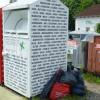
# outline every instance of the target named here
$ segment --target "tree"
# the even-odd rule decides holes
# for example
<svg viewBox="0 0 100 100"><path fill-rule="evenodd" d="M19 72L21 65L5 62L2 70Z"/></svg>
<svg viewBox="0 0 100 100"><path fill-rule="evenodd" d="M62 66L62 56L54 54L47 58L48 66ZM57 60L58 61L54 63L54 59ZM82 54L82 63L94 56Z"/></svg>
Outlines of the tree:
<svg viewBox="0 0 100 100"><path fill-rule="evenodd" d="M99 22L96 26L96 32L100 34L100 24Z"/></svg>
<svg viewBox="0 0 100 100"><path fill-rule="evenodd" d="M61 0L69 9L69 30L72 30L70 31L75 30L75 17L81 12L92 5L93 4L100 4L100 0Z"/></svg>
<svg viewBox="0 0 100 100"><path fill-rule="evenodd" d="M62 1L69 9L69 30L74 30L75 28L75 21L74 16L76 11L76 7L80 6L79 5L80 0L62 0Z"/></svg>
<svg viewBox="0 0 100 100"><path fill-rule="evenodd" d="M100 0L94 0L92 1L96 4L100 4Z"/></svg>

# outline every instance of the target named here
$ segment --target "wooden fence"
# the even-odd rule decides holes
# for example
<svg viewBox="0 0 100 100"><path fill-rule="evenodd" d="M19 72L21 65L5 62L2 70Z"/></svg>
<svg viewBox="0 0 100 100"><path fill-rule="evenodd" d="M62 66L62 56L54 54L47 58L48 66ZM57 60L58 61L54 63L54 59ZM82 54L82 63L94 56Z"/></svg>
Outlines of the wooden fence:
<svg viewBox="0 0 100 100"><path fill-rule="evenodd" d="M88 46L88 60L87 69L90 73L91 72L100 74L100 36L95 36L94 41L94 43L89 43Z"/></svg>

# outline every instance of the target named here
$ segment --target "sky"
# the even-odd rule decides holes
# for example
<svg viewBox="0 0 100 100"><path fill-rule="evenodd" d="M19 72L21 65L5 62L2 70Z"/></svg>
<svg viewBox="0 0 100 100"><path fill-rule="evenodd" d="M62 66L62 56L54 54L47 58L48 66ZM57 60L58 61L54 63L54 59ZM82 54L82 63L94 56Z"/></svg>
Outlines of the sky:
<svg viewBox="0 0 100 100"><path fill-rule="evenodd" d="M9 0L0 0L0 7L2 7L8 4L9 2Z"/></svg>

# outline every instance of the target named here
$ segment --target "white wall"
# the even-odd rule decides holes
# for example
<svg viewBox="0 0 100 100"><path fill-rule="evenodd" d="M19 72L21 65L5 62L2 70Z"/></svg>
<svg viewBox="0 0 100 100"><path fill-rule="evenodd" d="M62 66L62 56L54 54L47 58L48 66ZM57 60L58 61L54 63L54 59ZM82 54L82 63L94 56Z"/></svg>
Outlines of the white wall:
<svg viewBox="0 0 100 100"><path fill-rule="evenodd" d="M86 27L90 27L90 31L95 31L96 25L98 23L100 23L100 17L90 17L86 18L76 18L76 22L75 29L76 31L80 31L78 29L79 27L81 31L86 31Z"/></svg>

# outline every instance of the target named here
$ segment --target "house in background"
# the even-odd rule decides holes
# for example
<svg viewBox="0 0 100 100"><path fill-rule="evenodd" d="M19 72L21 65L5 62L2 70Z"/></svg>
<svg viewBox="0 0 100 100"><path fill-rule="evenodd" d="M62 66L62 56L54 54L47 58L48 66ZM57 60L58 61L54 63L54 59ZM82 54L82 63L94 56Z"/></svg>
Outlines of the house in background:
<svg viewBox="0 0 100 100"><path fill-rule="evenodd" d="M82 42L83 40L85 44L86 41L90 41L93 42L94 38L95 35L99 35L98 34L96 31L96 27L97 23L100 23L100 4L95 4L97 5L93 5L82 12L76 17L75 22L75 31L68 32L70 33L68 34L72 36L75 41L76 39L76 41L78 45L76 51L74 48L73 51L73 55L72 53L73 57L72 62L75 67L78 66L83 65L81 66L86 66L87 62L87 52L85 52L83 51L85 46L88 44L86 43L83 47L83 42ZM70 50L70 47L67 49ZM75 60L76 59L78 60Z"/></svg>
<svg viewBox="0 0 100 100"><path fill-rule="evenodd" d="M97 23L100 23L100 4L97 4L93 5L89 7L78 15L75 20L75 31L68 32L70 33L68 34L73 35L73 38L77 38L75 39L79 41L83 40L83 38L87 35L97 35L98 33L97 34L96 29Z"/></svg>
<svg viewBox="0 0 100 100"><path fill-rule="evenodd" d="M93 5L85 10L86 11L81 12L76 18L75 29L75 31L80 31L80 32L84 31L89 32L95 32L96 28L96 24L99 23L100 23L100 4L95 4L97 5Z"/></svg>

